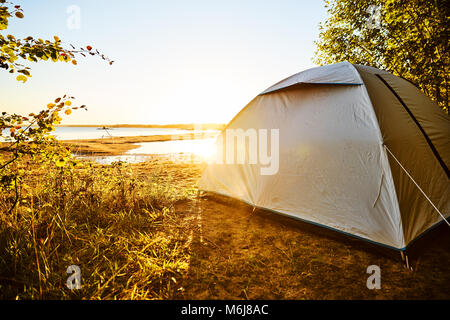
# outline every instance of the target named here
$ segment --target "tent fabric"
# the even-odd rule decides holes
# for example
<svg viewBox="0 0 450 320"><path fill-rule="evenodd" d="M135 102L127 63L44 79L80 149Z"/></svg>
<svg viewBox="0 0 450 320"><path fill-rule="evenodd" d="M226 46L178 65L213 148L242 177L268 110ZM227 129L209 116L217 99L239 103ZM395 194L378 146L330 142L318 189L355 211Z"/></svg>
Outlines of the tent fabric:
<svg viewBox="0 0 450 320"><path fill-rule="evenodd" d="M444 113L427 97L413 85L407 81L389 74L378 77L374 74L359 70L367 88L383 135L383 141L432 201L447 218L449 216L450 208L449 196L450 192L450 185L448 176L427 141L427 137L447 166L450 162L450 124L449 117ZM403 225L404 238L407 244L436 223L443 220L395 161L390 156L390 164L394 179ZM383 79L395 91L398 96L406 105L418 123L413 120L400 101L382 80ZM424 133L420 130L419 126L423 129Z"/></svg>
<svg viewBox="0 0 450 320"><path fill-rule="evenodd" d="M378 69L343 62L338 64L315 68L299 73L267 89L250 102L228 125L217 140L217 158L212 160L203 173L199 186L201 190L213 192L239 199L259 208L263 208L336 230L396 249L403 249L422 233L443 220L393 159L386 152L384 145L388 147L408 170L426 193L447 218L450 213L450 184L444 168L449 165L450 153L450 120L437 106L409 82ZM273 175L262 175L260 170L267 166L260 162L228 163L224 161L227 151L227 129L256 130L279 129L279 170ZM241 151L248 152L250 148L250 136L244 146L234 146L234 153ZM404 105L409 106L409 114ZM436 151L441 159L436 159Z"/></svg>
<svg viewBox="0 0 450 320"><path fill-rule="evenodd" d="M336 64L313 68L296 74L285 79L265 90L262 94L268 93L283 89L294 85L303 83L306 84L331 84L362 85L363 83L361 78L353 66L348 61Z"/></svg>

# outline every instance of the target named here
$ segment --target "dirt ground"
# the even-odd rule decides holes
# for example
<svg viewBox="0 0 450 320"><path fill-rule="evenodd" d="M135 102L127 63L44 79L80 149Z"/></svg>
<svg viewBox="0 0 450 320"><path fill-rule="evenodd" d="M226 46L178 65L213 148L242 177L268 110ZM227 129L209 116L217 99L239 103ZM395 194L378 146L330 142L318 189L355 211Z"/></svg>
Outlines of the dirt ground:
<svg viewBox="0 0 450 320"><path fill-rule="evenodd" d="M406 269L399 252L376 245L333 231L262 210L253 211L251 207L237 200L203 192L198 199L177 203L175 207L176 219L165 226L169 234L189 249L189 269L180 286L178 299L450 299L450 228L443 224L420 239L407 251L413 271ZM195 185L203 170L197 165L175 165L168 172L177 173L176 179L184 185ZM367 267L375 264L381 268L381 290L368 290L366 283L368 276Z"/></svg>
<svg viewBox="0 0 450 320"><path fill-rule="evenodd" d="M404 267L399 253L322 228L268 212L257 210L252 215L252 208L237 201L223 197L207 195L196 203L187 203L179 204L177 210L181 219L178 223L178 237L188 237L191 257L189 272L183 284L182 298L191 299L450 299L450 229L445 225L432 231L430 236L422 239L408 254L414 271L410 271ZM368 276L366 268L371 265L378 265L381 270L381 290L368 290L366 283Z"/></svg>

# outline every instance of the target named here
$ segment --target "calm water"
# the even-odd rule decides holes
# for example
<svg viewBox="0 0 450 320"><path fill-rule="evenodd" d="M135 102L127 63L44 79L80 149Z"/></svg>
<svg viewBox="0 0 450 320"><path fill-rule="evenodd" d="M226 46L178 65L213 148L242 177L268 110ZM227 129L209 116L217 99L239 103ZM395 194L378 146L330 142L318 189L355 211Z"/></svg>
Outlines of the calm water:
<svg viewBox="0 0 450 320"><path fill-rule="evenodd" d="M66 140L89 139L99 139L103 137L110 137L110 135L114 137L125 136L142 136L163 135L182 134L191 132L193 131L179 129L167 128L113 128L106 130L99 129L94 127L57 127L54 133L58 140Z"/></svg>
<svg viewBox="0 0 450 320"><path fill-rule="evenodd" d="M138 144L139 148L127 151L127 154L137 155L148 154L159 154L182 153L192 153L203 156L209 156L213 148L215 142L215 138L206 138L208 139L185 140L179 140L160 142L152 142L142 143Z"/></svg>
<svg viewBox="0 0 450 320"><path fill-rule="evenodd" d="M57 127L52 134L56 136L58 140L68 140L91 139L100 139L104 137L108 137L113 136L117 137L122 136L141 136L164 135L175 135L195 132L197 131L172 128L112 128L107 130L103 130L95 127ZM9 129L4 129L3 135L9 136ZM216 130L206 130L203 132L213 132Z"/></svg>
<svg viewBox="0 0 450 320"><path fill-rule="evenodd" d="M214 137L205 139L187 140L179 140L160 142L150 142L140 143L138 148L130 150L126 154L118 156L77 156L82 159L89 159L104 164L110 164L116 161L122 161L132 163L144 162L150 157L147 155L180 154L191 154L205 158L209 156L213 148L215 141ZM110 137L129 136L175 135L187 133L192 133L197 131L172 128L112 128L107 130L101 130L95 127L57 127L53 134L60 140L98 139ZM215 130L206 130L202 132L219 132Z"/></svg>
<svg viewBox="0 0 450 320"><path fill-rule="evenodd" d="M137 163L144 162L150 159L152 155L168 155L173 161L188 162L203 160L207 160L211 155L214 149L215 138L206 138L208 139L185 140L179 140L159 142L148 142L140 143L138 148L130 150L123 155L113 156L78 156L78 158L92 160L102 164L110 164L113 162L121 161L131 163ZM192 154L195 157L191 157Z"/></svg>

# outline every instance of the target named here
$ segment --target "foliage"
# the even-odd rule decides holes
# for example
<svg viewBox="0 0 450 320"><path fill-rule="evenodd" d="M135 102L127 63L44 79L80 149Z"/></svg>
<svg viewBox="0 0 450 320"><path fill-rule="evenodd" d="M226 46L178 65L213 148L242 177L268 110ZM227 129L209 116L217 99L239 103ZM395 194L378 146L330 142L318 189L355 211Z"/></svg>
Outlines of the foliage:
<svg viewBox="0 0 450 320"><path fill-rule="evenodd" d="M72 106L73 97L66 95L49 104L46 109L26 116L3 112L0 116L0 299L69 298L111 299L116 298L142 299L149 298L167 299L177 295L177 277L187 270L188 260L187 249L163 234L162 224L171 218L174 212L173 203L192 197L194 193L190 188L174 188L172 181L160 181L158 177L146 173L144 180L135 175L130 167L120 162L107 167L76 161L72 158L71 151L58 142L51 133L64 115L70 115L73 110L87 108ZM0 67L12 73L18 72L17 80L24 82L31 76L29 67L22 64L21 60L36 62L48 60L77 63L74 55L97 55L112 64L110 60L89 46L77 50L64 48L60 39L55 36L54 41L29 38L21 40L11 35L0 34ZM65 285L67 267L73 264L81 265L83 274L82 290L69 291ZM10 17L23 18L22 8L0 0L0 31L7 29Z"/></svg>
<svg viewBox="0 0 450 320"><path fill-rule="evenodd" d="M58 98L45 109L36 114L32 113L27 116L14 113L10 114L2 112L0 116L0 192L7 194L14 193L8 213L13 211L20 199L23 177L27 171L23 164L38 164L42 166L52 163L63 170L63 166L74 166L75 162L71 157L70 151L59 144L51 133L60 122L62 114L69 115L79 107L72 107L72 100L75 98L65 95L61 98ZM32 38L18 39L12 35L4 35L0 33L0 69L9 70L9 74L18 72L17 81L27 82L27 77L31 77L30 67L24 65L22 60L36 62L50 60L54 61L71 62L76 65L75 55L99 55L105 60L112 64L110 60L90 46L76 50L72 44L72 49L67 49L62 46L62 42L56 35L53 41ZM7 30L10 19L15 17L21 19L25 16L20 5L15 5L4 0L0 0L0 31ZM84 105L79 108L85 109Z"/></svg>
<svg viewBox="0 0 450 320"><path fill-rule="evenodd" d="M31 164L38 165L42 167L47 166L52 163L59 168L76 165L76 163L72 158L70 150L59 144L54 136L50 134L54 129L54 126L60 123L61 119L60 114L63 113L67 115L79 108L71 105L73 97L63 96L65 97L55 99L55 103L48 104L47 109L41 111L37 114L31 113L27 118L18 114L10 114L3 112L0 117L0 141L4 141L0 146L0 192L7 194L11 191L15 192L11 207L7 212L10 213L15 207L20 198L23 178L27 172L25 165ZM87 108L85 106L81 106L82 110Z"/></svg>
<svg viewBox="0 0 450 320"><path fill-rule="evenodd" d="M325 23L321 25L319 39L316 43L317 47L317 55L315 62L322 64L340 62L346 60L352 63L363 64L383 69L409 80L418 85L422 91L434 100L448 113L448 95L450 51L448 37L449 7L447 1L437 1L413 0L409 1L389 0L331 0L325 1L329 16ZM374 11L369 9L379 8L379 25L374 24Z"/></svg>
<svg viewBox="0 0 450 320"><path fill-rule="evenodd" d="M62 61L63 62L70 62L75 65L78 65L74 55L78 54L85 57L87 55L99 55L103 60L108 61L110 65L114 62L90 46L83 48L77 49L70 43L71 49L64 48L59 37L54 36L54 40L50 40L36 39L30 36L24 39L19 39L9 34L5 36L0 33L0 68L7 70L11 73L19 73L16 79L23 82L27 82L27 77L31 77L30 68L19 62L22 60L33 62L44 61L50 60L54 62ZM7 29L10 18L16 17L20 19L24 17L23 11L19 5L14 5L4 0L0 0L0 31Z"/></svg>

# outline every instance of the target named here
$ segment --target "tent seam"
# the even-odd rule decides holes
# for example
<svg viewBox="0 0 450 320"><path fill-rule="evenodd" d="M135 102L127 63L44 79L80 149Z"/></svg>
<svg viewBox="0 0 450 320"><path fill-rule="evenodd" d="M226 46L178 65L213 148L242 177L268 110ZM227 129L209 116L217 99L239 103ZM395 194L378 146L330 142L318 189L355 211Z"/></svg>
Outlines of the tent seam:
<svg viewBox="0 0 450 320"><path fill-rule="evenodd" d="M403 100L398 94L387 82L384 78L377 74L377 78L381 80L383 83L391 92L401 104L405 110L419 129L426 141L429 147L442 168L446 174L448 179L450 179L450 171L445 163L441 157L438 151L429 137L422 126L409 108Z"/></svg>
<svg viewBox="0 0 450 320"><path fill-rule="evenodd" d="M402 245L405 249L407 245L405 239L405 231L403 225L403 221L401 213L400 204L397 193L395 187L395 183L387 154L382 146L385 144L383 138L381 128L379 122L373 103L371 99L364 81L361 76L360 72L352 63L351 65L354 69L364 84L364 92L370 103L372 114L373 112L374 119L376 119L375 123L377 130L379 138L380 146L380 156L385 158L387 161L388 169L390 170L386 170L383 159L379 159L382 163L382 167L381 169L386 175L386 180L390 181L393 187L391 191L393 193L395 204L394 208L399 218L400 224L400 228ZM384 171L389 171L385 173Z"/></svg>

